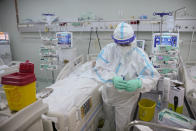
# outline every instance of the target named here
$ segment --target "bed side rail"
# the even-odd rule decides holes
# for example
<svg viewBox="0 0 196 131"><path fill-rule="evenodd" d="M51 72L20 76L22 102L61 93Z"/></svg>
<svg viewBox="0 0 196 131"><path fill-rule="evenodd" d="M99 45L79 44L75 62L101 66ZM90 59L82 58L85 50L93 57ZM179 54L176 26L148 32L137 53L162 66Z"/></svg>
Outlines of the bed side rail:
<svg viewBox="0 0 196 131"><path fill-rule="evenodd" d="M130 129L128 128L132 127L136 125L140 125L147 126L154 128L154 127L160 129L170 130L175 131L195 131L193 130L187 129L175 127L172 127L167 125L163 125L156 123L141 121L136 120L134 121L133 121L129 123L127 128Z"/></svg>
<svg viewBox="0 0 196 131"><path fill-rule="evenodd" d="M84 58L81 54L81 56L79 56L72 61L65 65L58 75L56 81L61 80L63 79L67 76L76 68L80 65L84 63Z"/></svg>

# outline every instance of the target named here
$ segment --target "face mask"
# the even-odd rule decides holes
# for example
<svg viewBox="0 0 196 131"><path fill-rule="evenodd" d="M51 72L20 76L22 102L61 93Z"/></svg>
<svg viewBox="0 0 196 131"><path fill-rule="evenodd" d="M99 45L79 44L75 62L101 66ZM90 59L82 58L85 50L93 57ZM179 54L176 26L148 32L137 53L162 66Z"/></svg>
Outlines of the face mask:
<svg viewBox="0 0 196 131"><path fill-rule="evenodd" d="M120 54L124 55L123 56L127 54L130 50L131 49L131 45L127 46L123 46L117 45L117 48Z"/></svg>

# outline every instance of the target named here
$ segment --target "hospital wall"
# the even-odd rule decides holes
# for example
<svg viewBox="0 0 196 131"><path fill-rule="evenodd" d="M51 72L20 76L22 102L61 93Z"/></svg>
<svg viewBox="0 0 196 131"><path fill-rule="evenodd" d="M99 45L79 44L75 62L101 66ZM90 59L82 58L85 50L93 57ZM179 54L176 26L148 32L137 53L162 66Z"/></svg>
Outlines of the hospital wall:
<svg viewBox="0 0 196 131"><path fill-rule="evenodd" d="M155 10L156 12L163 11L172 11L181 7L186 6L188 11L192 16L196 17L196 1L194 0L143 0L92 0L29 0L18 0L18 4L20 21L21 22L25 19L29 18L35 21L40 21L42 13L54 13L62 19L66 20L67 19L77 18L86 12L92 12L98 16L103 18L107 20L116 19L130 18L134 15L136 19L140 15L144 14L149 16L149 18L153 18L152 14ZM28 59L34 63L36 68L36 75L38 79L44 78L51 79L51 72L41 72L39 69L40 58L39 53L39 49L41 45L40 37L38 33L19 33L17 29L14 0L0 0L0 31L4 31L10 33L11 47L12 54L14 60L24 61L24 60ZM89 41L89 32L75 32L73 41L75 47L79 48L77 54L87 54L87 50ZM190 42L192 33L190 32L188 33L180 33L180 37L183 42L180 46L181 48L181 55L185 61L187 59ZM142 39L146 40L146 51L150 53L151 45L152 32L138 32L137 35L137 39ZM112 42L111 38L112 32L99 32L100 41L103 48L108 43ZM93 33L91 53L99 53L98 43L96 38L95 33ZM195 54L196 48L196 37L194 37L194 42L192 46L191 60L196 60Z"/></svg>

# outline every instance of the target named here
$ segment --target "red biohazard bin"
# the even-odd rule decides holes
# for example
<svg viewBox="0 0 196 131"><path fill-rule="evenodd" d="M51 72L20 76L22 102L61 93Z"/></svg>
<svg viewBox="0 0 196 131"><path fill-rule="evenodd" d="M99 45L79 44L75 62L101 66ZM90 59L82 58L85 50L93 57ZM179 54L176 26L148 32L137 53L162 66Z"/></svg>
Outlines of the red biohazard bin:
<svg viewBox="0 0 196 131"><path fill-rule="evenodd" d="M24 73L34 73L34 64L29 62L29 60L28 60L24 63L20 63L20 65L19 72Z"/></svg>

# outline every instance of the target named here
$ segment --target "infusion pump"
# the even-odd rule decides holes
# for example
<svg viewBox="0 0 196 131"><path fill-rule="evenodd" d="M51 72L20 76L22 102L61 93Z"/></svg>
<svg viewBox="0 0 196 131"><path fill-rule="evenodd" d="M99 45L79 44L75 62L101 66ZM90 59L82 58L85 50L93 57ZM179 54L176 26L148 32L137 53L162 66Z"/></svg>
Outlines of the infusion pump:
<svg viewBox="0 0 196 131"><path fill-rule="evenodd" d="M159 33L154 33L152 37L153 37L152 40L153 40L152 47L152 52L153 54L163 46L166 47L166 46L170 46L174 49L179 48L179 34L177 33L161 33L163 34Z"/></svg>

